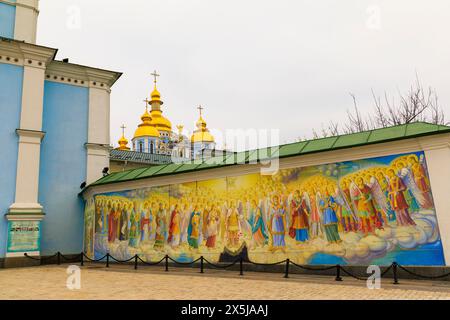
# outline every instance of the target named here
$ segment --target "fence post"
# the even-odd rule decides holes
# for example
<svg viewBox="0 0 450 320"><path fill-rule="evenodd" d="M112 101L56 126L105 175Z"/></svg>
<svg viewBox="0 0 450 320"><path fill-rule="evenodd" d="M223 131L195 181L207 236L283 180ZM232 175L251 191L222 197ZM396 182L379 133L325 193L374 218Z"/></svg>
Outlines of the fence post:
<svg viewBox="0 0 450 320"><path fill-rule="evenodd" d="M393 284L395 285L399 284L398 280L398 276L397 272L398 270L397 268L398 266L396 262L393 262L392 266L393 268L393 274L394 280Z"/></svg>
<svg viewBox="0 0 450 320"><path fill-rule="evenodd" d="M284 278L288 278L289 276L289 266L290 260L288 259L286 259L286 263L285 272Z"/></svg>
<svg viewBox="0 0 450 320"><path fill-rule="evenodd" d="M240 276L243 276L243 259L241 255L240 260Z"/></svg>
<svg viewBox="0 0 450 320"><path fill-rule="evenodd" d="M337 270L335 281L342 281L341 274L341 267L338 263L338 265L336 265L336 270L337 268L336 272Z"/></svg>
<svg viewBox="0 0 450 320"><path fill-rule="evenodd" d="M204 260L203 256L201 256L200 261L200 273L204 273L204 263L203 259Z"/></svg>
<svg viewBox="0 0 450 320"><path fill-rule="evenodd" d="M136 254L134 258L135 258L134 267L135 270L139 269L138 268L138 255Z"/></svg>
<svg viewBox="0 0 450 320"><path fill-rule="evenodd" d="M58 250L57 255L57 264L60 265L61 263L61 254Z"/></svg>
<svg viewBox="0 0 450 320"><path fill-rule="evenodd" d="M81 252L80 261L80 265L83 266L84 266L84 254L85 253Z"/></svg>
<svg viewBox="0 0 450 320"><path fill-rule="evenodd" d="M168 255L166 255L165 258L165 271L168 272L169 271L168 266Z"/></svg>
<svg viewBox="0 0 450 320"><path fill-rule="evenodd" d="M109 268L109 258L110 256L109 251L106 256L106 267Z"/></svg>

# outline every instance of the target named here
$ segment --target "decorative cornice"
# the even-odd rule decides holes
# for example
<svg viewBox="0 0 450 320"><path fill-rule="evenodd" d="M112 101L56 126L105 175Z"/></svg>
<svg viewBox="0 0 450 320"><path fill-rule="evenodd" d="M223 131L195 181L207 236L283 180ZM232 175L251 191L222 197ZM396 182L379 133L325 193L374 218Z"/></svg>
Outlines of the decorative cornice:
<svg viewBox="0 0 450 320"><path fill-rule="evenodd" d="M16 133L19 137L21 136L32 137L36 137L41 139L42 140L46 133L47 132L33 130L23 129L16 129Z"/></svg>
<svg viewBox="0 0 450 320"><path fill-rule="evenodd" d="M105 144L93 143L85 143L85 148L88 150L105 150L109 152L114 148L109 145Z"/></svg>
<svg viewBox="0 0 450 320"><path fill-rule="evenodd" d="M5 214L5 218L9 221L21 221L25 220L27 221L32 220L39 221L44 219L45 217L45 213L37 213L39 214L33 213L24 212L20 213L9 213Z"/></svg>
<svg viewBox="0 0 450 320"><path fill-rule="evenodd" d="M112 86L120 77L123 74L119 72L105 70L71 63L53 60L48 66L46 73L46 80L51 81L64 82L76 85L94 88L103 89L109 91Z"/></svg>
<svg viewBox="0 0 450 320"><path fill-rule="evenodd" d="M36 14L39 14L38 3L38 1L37 0L25 1L34 3L34 5L23 3L18 0L15 2L14 2L7 0L0 0L0 3L8 4L9 5L21 7L33 10Z"/></svg>
<svg viewBox="0 0 450 320"><path fill-rule="evenodd" d="M32 44L21 41L0 37L0 61L6 63L24 66L32 66L41 68L45 68L55 57L57 52L57 49Z"/></svg>

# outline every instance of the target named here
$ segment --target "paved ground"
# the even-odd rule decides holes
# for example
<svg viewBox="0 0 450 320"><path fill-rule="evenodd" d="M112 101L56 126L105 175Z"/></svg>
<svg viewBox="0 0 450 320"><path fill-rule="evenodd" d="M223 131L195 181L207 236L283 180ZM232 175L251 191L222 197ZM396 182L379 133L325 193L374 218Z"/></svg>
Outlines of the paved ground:
<svg viewBox="0 0 450 320"><path fill-rule="evenodd" d="M390 299L450 299L450 282L408 281L404 279L400 285L393 286L390 279L383 280L381 290L368 290L365 282L347 278L342 282L336 282L328 276L292 275L289 279L285 279L279 274L247 272L242 278L233 271L219 271L207 269L204 274L199 274L198 270L190 269L173 268L167 273L161 270L161 267L148 267L135 271L132 266L119 266L115 265L108 269L97 265L89 265L81 268L81 290L67 290L66 283L68 275L66 271L67 266L54 266L11 269L0 269L0 299L142 299L261 299Z"/></svg>

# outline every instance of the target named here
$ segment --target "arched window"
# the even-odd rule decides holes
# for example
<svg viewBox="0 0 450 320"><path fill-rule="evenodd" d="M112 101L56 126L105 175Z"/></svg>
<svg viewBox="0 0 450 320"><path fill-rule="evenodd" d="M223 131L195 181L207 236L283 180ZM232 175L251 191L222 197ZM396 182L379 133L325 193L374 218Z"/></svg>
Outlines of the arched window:
<svg viewBox="0 0 450 320"><path fill-rule="evenodd" d="M154 146L153 141L150 141L150 153L152 153L153 155L154 151Z"/></svg>
<svg viewBox="0 0 450 320"><path fill-rule="evenodd" d="M139 152L143 152L144 146L143 145L143 141L141 141L143 140L139 141Z"/></svg>

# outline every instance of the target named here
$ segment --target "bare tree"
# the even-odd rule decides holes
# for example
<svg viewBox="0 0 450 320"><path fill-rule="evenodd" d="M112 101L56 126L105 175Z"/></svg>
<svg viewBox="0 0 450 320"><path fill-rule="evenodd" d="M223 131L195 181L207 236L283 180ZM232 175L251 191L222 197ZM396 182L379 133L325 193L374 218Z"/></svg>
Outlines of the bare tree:
<svg viewBox="0 0 450 320"><path fill-rule="evenodd" d="M349 93L353 102L353 110L347 110L347 122L343 124L341 129L338 123L331 122L327 127L323 126L320 134L313 129L313 134L314 138L331 136L335 136L342 133L346 134L360 132L378 128L411 123L420 121L443 125L450 125L450 122L446 121L445 115L443 110L438 103L438 97L436 91L430 87L426 91L423 87L416 73L416 81L405 94L399 93L399 101L397 104L394 97L389 97L385 91L383 99L375 94L372 88L372 95L374 102L374 108L373 112L364 117L359 110L356 97L353 93Z"/></svg>

